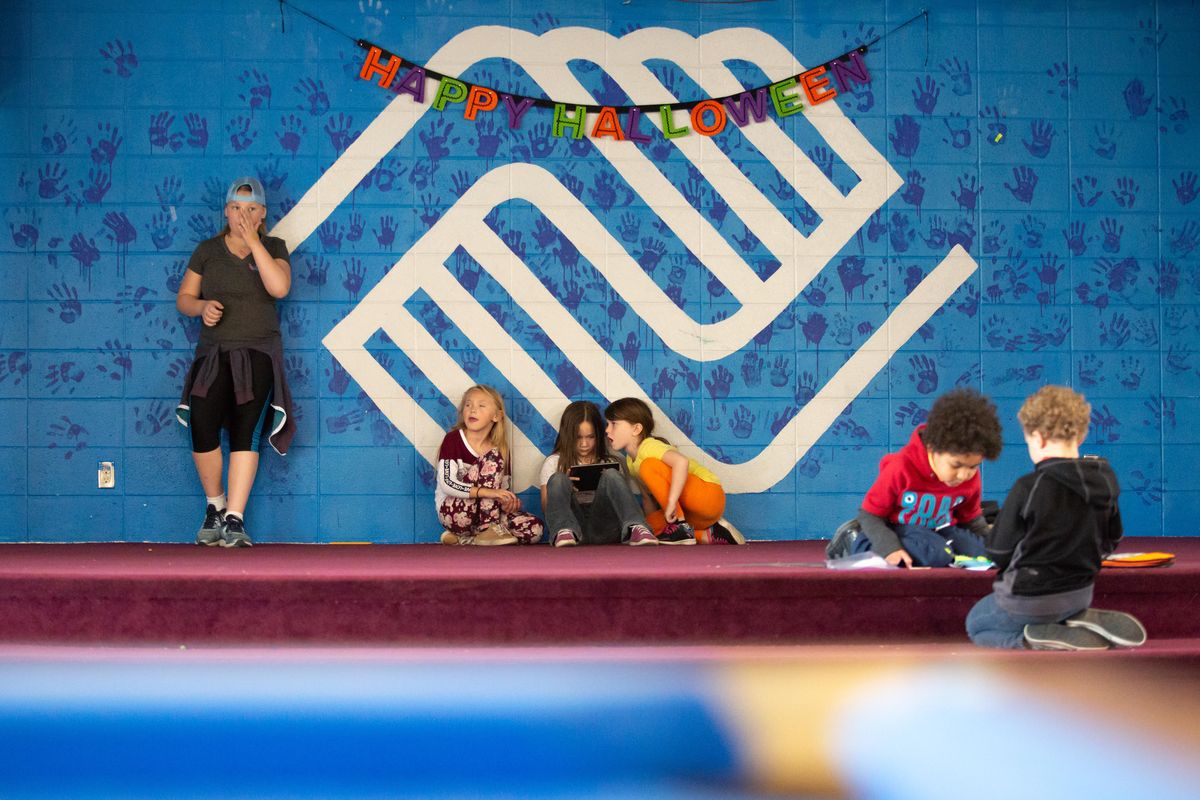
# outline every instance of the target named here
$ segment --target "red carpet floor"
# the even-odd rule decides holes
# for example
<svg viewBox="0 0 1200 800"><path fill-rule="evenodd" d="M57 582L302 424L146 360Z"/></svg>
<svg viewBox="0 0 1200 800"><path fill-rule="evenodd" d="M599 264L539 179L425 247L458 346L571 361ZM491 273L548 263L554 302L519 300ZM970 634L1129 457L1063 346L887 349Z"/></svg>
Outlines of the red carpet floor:
<svg viewBox="0 0 1200 800"><path fill-rule="evenodd" d="M743 547L450 548L435 545L367 546L271 545L236 551L161 544L0 545L0 643L82 644L86 643L370 645L789 644L966 645L962 622L972 603L989 591L993 574L943 570L840 572L823 568L823 542L772 542ZM1103 571L1098 581L1095 605L1129 611L1143 620L1157 649L1195 651L1200 635L1200 539L1126 539L1121 551L1168 550L1179 557L1170 568Z"/></svg>

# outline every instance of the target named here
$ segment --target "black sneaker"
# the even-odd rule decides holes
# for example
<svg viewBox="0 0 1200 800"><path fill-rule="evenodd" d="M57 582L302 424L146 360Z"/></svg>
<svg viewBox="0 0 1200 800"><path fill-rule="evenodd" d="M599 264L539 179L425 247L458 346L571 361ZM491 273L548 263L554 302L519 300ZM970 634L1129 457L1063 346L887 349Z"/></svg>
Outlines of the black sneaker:
<svg viewBox="0 0 1200 800"><path fill-rule="evenodd" d="M858 520L852 519L839 526L826 548L826 555L828 559L834 559L843 558L851 555L859 537L863 535Z"/></svg>
<svg viewBox="0 0 1200 800"><path fill-rule="evenodd" d="M739 530L726 520L720 520L712 525L710 529L711 533L712 544L743 545L747 542Z"/></svg>
<svg viewBox="0 0 1200 800"><path fill-rule="evenodd" d="M1111 642L1099 634L1082 627L1072 627L1059 623L1049 623L1047 624L1029 624L1024 627L1023 636L1031 650L1081 651L1108 650Z"/></svg>
<svg viewBox="0 0 1200 800"><path fill-rule="evenodd" d="M1134 617L1123 612L1089 608L1076 614L1064 621L1065 625L1088 630L1100 635L1113 644L1125 647L1136 647L1145 643L1148 636L1143 625Z"/></svg>
<svg viewBox="0 0 1200 800"><path fill-rule="evenodd" d="M208 504L204 521L196 536L196 544L206 546L216 546L221 544L222 533L224 521L224 510L219 510L212 504Z"/></svg>
<svg viewBox="0 0 1200 800"><path fill-rule="evenodd" d="M251 539L244 527L244 522L240 517L234 516L226 516L223 529L221 545L228 548L237 547L251 547L252 543Z"/></svg>
<svg viewBox="0 0 1200 800"><path fill-rule="evenodd" d="M680 522L668 523L666 527L657 537L658 541L660 545L694 545L696 542L694 531L688 524Z"/></svg>

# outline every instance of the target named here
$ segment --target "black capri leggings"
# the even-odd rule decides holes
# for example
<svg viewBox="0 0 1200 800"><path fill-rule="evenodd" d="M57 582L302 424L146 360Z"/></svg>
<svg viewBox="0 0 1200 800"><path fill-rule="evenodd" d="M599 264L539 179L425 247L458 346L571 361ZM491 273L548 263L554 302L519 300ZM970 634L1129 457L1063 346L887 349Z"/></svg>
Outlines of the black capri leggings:
<svg viewBox="0 0 1200 800"><path fill-rule="evenodd" d="M236 403L229 353L221 353L218 373L205 398L191 395L190 426L193 452L211 452L220 447L220 433L223 426L229 430L230 451L257 451L261 440L265 440L269 435L274 416L270 407L274 373L272 359L264 353L252 350L249 353L252 369L253 399L240 405Z"/></svg>

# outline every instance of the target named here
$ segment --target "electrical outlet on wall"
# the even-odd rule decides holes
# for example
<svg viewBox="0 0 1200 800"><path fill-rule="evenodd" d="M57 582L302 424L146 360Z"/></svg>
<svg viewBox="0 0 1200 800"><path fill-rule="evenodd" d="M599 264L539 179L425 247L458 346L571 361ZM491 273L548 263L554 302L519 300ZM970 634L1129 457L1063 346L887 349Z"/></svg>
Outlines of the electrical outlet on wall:
<svg viewBox="0 0 1200 800"><path fill-rule="evenodd" d="M103 489L111 489L115 487L115 469L114 462L108 461L98 462L98 488Z"/></svg>

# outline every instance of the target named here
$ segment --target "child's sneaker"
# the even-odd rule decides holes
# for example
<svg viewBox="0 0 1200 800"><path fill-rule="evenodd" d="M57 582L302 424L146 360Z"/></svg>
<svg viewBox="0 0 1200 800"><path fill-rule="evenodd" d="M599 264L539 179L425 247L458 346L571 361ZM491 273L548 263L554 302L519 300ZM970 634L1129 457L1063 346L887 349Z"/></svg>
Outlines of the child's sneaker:
<svg viewBox="0 0 1200 800"><path fill-rule="evenodd" d="M676 522L667 524L667 525L657 538L658 543L662 545L692 545L696 544L695 535L693 529L686 523Z"/></svg>
<svg viewBox="0 0 1200 800"><path fill-rule="evenodd" d="M226 548L243 547L252 547L252 541L245 529L243 519L234 515L229 515L225 517L221 540L221 545Z"/></svg>
<svg viewBox="0 0 1200 800"><path fill-rule="evenodd" d="M440 536L439 542L443 545L452 546L458 546L461 542L461 538L456 534L448 530L444 530Z"/></svg>
<svg viewBox="0 0 1200 800"><path fill-rule="evenodd" d="M1145 643L1147 639L1146 630L1136 618L1123 612L1089 608L1065 620L1064 624L1076 629L1085 629L1099 635L1113 644L1126 647L1136 647Z"/></svg>
<svg viewBox="0 0 1200 800"><path fill-rule="evenodd" d="M863 535L859 524L856 519L852 519L839 526L826 548L826 555L829 560L843 558L852 554L858 538Z"/></svg>
<svg viewBox="0 0 1200 800"><path fill-rule="evenodd" d="M1048 624L1029 624L1024 627L1024 639L1032 650L1089 651L1110 649L1110 642L1102 636L1086 628L1070 626L1058 623Z"/></svg>
<svg viewBox="0 0 1200 800"><path fill-rule="evenodd" d="M977 556L955 555L951 564L952 567L974 571L985 571L994 568L995 564L985 556Z"/></svg>
<svg viewBox="0 0 1200 800"><path fill-rule="evenodd" d="M206 546L217 546L221 544L222 532L224 521L224 510L218 511L213 504L208 504L204 521L196 536L196 544Z"/></svg>
<svg viewBox="0 0 1200 800"><path fill-rule="evenodd" d="M712 525L710 529L709 538L711 544L744 545L746 541L743 535L731 524L726 520L722 519Z"/></svg>
<svg viewBox="0 0 1200 800"><path fill-rule="evenodd" d="M575 546L578 544L574 532L569 529L564 529L557 532L553 541L553 545L555 548Z"/></svg>
<svg viewBox="0 0 1200 800"><path fill-rule="evenodd" d="M632 546L658 545L659 541L647 527L638 523L630 527L630 535L627 543Z"/></svg>
<svg viewBox="0 0 1200 800"><path fill-rule="evenodd" d="M478 532L474 536L461 539L462 544L481 546L495 546L518 544L518 538L499 525L493 524Z"/></svg>

